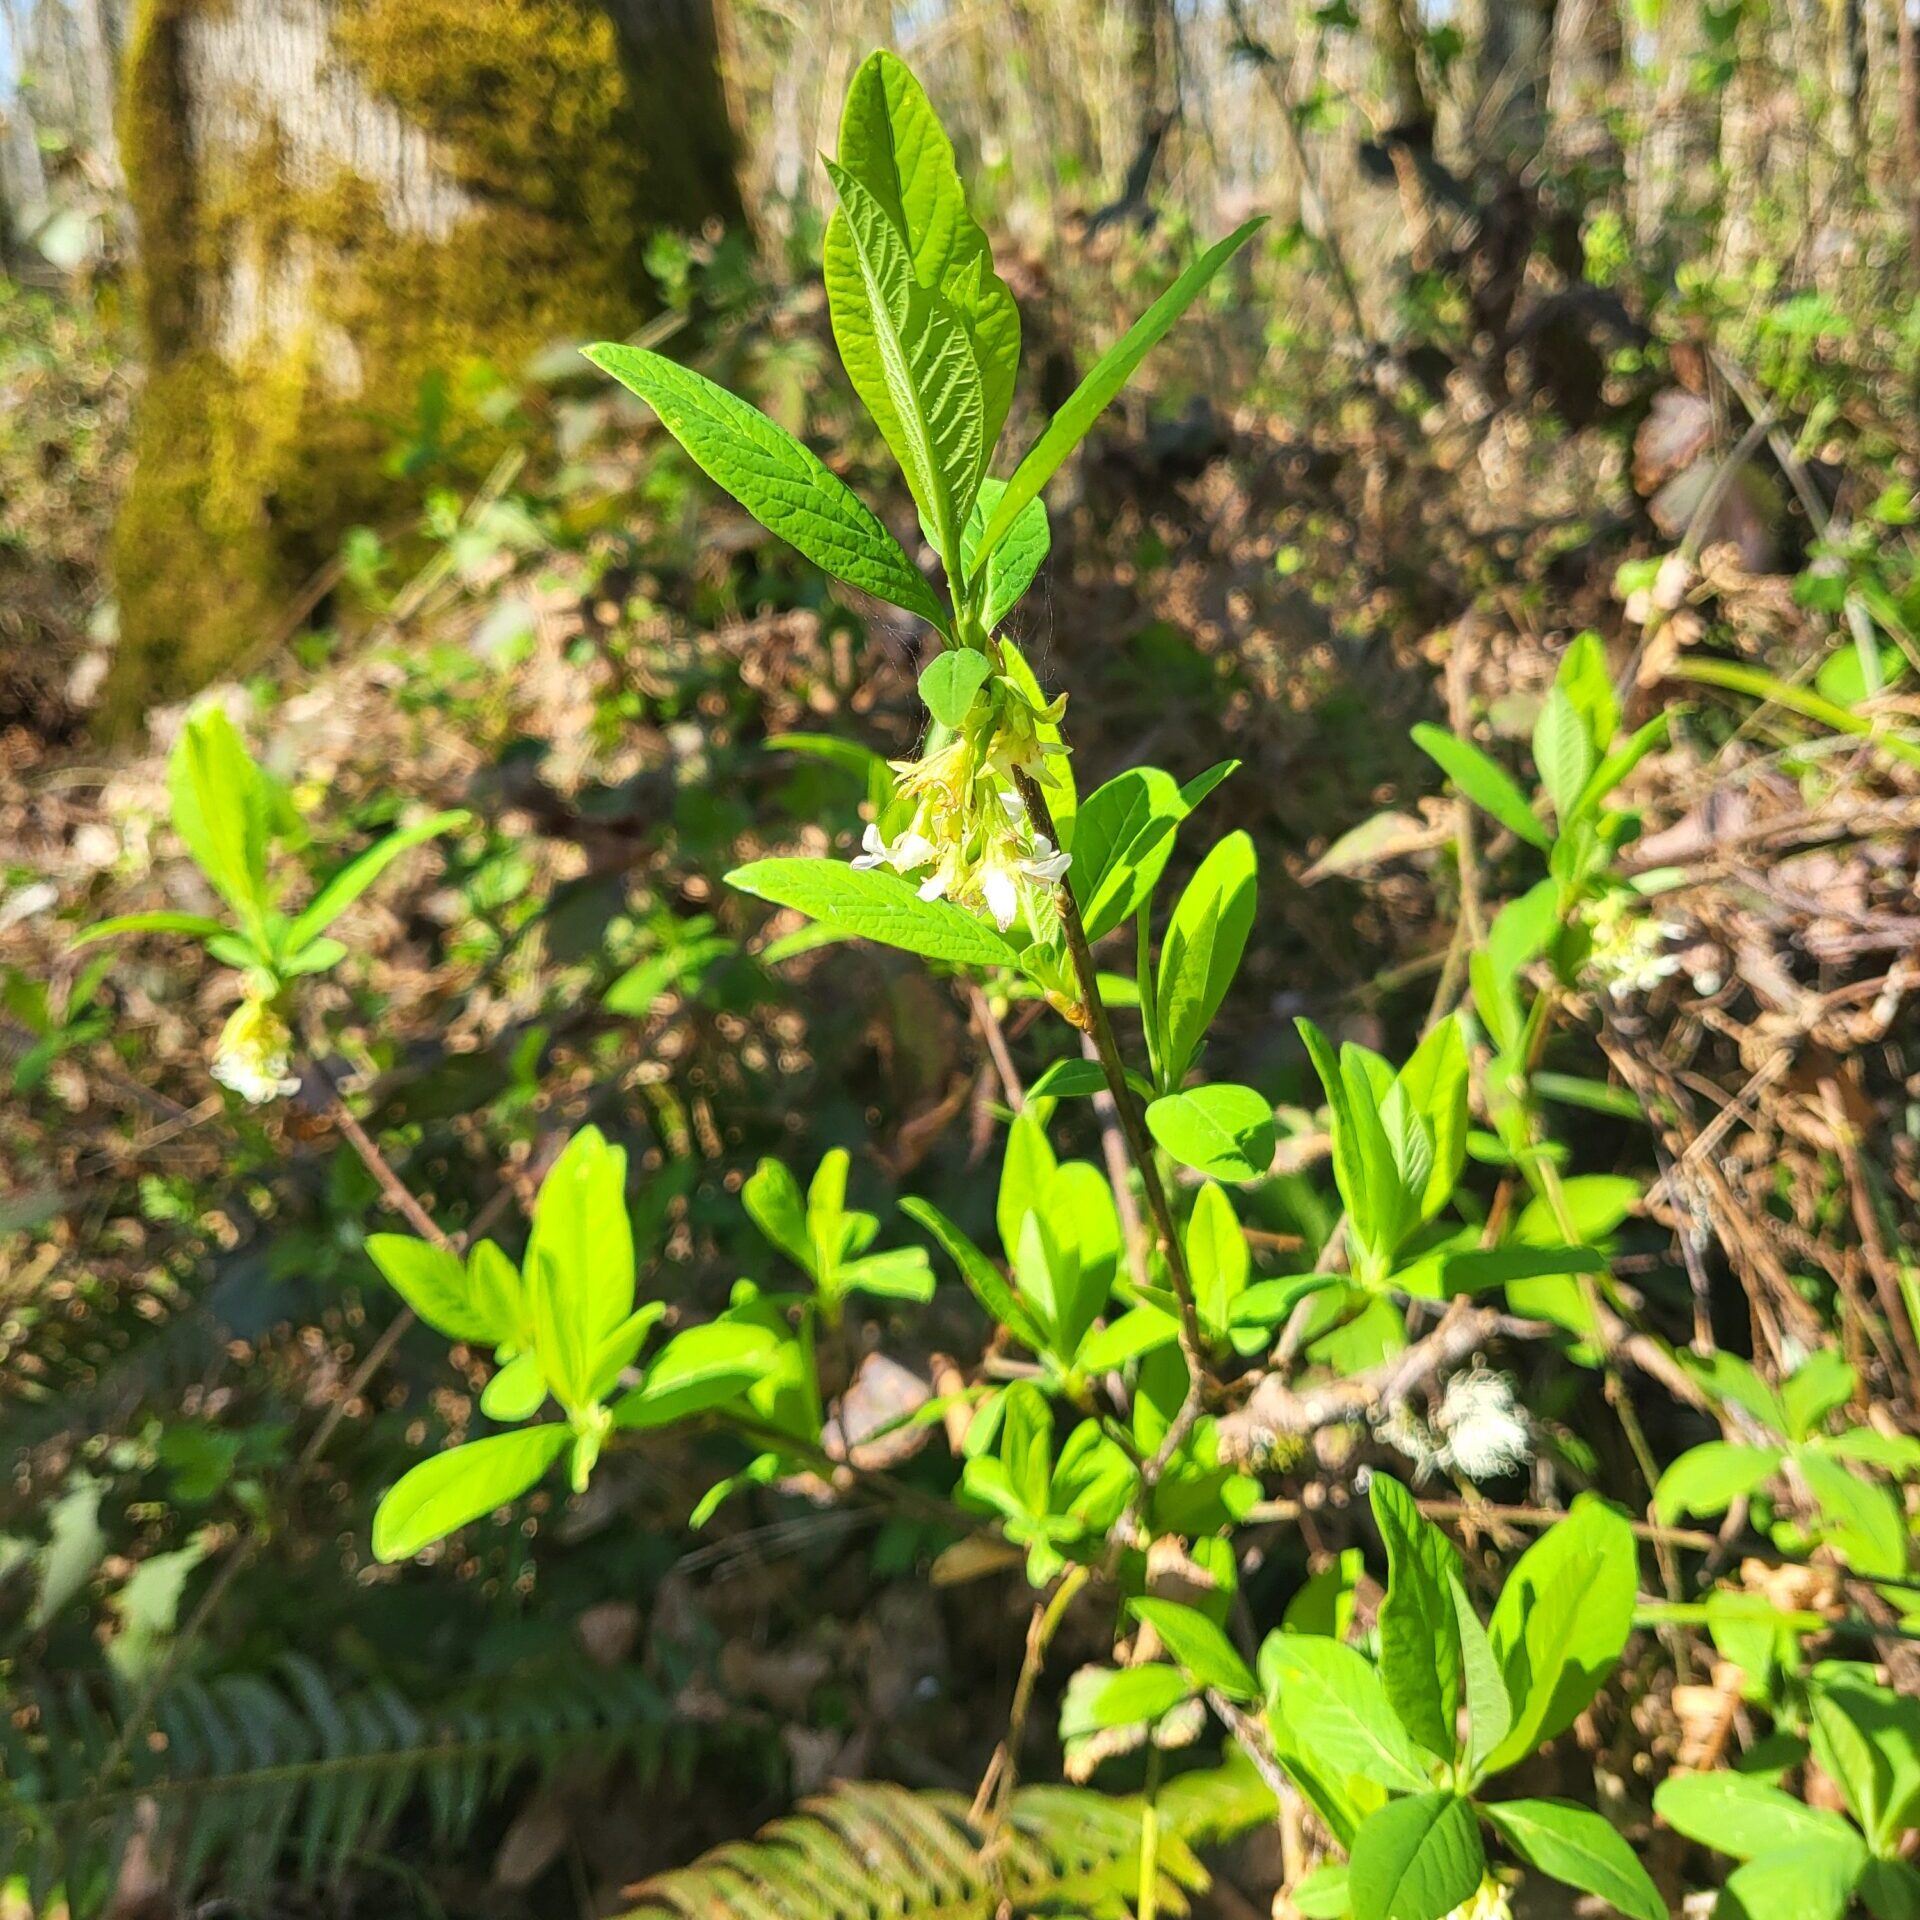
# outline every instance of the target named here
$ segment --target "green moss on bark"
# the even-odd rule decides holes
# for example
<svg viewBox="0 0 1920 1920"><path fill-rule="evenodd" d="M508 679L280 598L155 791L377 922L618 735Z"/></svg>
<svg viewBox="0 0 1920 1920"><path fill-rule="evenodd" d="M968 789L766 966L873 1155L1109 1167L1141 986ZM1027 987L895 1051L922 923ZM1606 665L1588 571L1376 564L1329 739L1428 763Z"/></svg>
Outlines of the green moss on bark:
<svg viewBox="0 0 1920 1920"><path fill-rule="evenodd" d="M187 30L245 0L139 0L131 40L121 133L142 241L142 304L150 361L136 428L137 471L115 535L122 636L105 712L113 726L265 653L285 631L300 589L332 556L350 524L391 520L403 499L382 463L430 375L482 358L511 372L549 341L629 331L649 304L641 251L650 230L738 216L730 168L701 179L679 165L649 166L649 146L681 138L673 122L641 117L645 57L592 0L333 0L327 10L331 57L371 96L423 132L462 209L451 220L396 222L383 183L298 161L271 100L257 118L189 151ZM687 126L709 105L725 151L725 111L698 33L657 44L654 65L677 64ZM237 341L227 311L234 279L299 288L292 315ZM475 475L500 451L475 440L461 454Z"/></svg>

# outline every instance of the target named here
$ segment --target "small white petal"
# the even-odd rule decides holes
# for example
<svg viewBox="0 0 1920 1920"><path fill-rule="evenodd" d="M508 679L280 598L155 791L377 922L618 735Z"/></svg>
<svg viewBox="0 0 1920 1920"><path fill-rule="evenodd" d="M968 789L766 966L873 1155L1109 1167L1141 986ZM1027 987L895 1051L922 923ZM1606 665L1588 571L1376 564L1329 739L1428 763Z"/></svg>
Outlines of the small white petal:
<svg viewBox="0 0 1920 1920"><path fill-rule="evenodd" d="M982 895L997 925L1004 932L1012 926L1018 909L1018 892L1013 874L1005 867L996 864L984 866L979 875Z"/></svg>

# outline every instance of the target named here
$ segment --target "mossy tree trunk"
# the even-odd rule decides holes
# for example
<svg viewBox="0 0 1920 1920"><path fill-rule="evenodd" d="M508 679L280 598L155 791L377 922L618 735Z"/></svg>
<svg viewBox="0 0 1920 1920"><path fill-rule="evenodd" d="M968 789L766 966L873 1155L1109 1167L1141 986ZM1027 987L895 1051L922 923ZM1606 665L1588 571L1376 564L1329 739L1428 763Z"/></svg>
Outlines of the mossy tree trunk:
<svg viewBox="0 0 1920 1920"><path fill-rule="evenodd" d="M739 219L732 132L718 71L710 0L136 0L122 108L122 149L139 232L148 372L137 424L137 471L115 535L121 636L104 716L118 726L259 654L285 628L302 586L331 558L346 527L391 516L397 499L382 459L418 412L423 380L482 359L511 374L549 342L630 331L649 303L641 252L649 231Z"/></svg>

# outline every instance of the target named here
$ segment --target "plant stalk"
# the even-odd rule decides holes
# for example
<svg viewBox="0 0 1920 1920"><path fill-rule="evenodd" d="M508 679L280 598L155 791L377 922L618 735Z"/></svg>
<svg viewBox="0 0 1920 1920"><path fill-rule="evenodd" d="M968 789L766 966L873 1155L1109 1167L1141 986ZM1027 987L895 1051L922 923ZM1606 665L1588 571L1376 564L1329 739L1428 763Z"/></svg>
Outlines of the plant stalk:
<svg viewBox="0 0 1920 1920"><path fill-rule="evenodd" d="M1170 1207L1138 1102L1126 1075L1109 1015L1099 992L1096 966L1069 877L1056 882L1056 896L1089 1034L1121 1124L1128 1151L1139 1174L1154 1230L1178 1305L1184 1350L1196 1384L1200 1374L1203 1343L1191 1286ZM1030 774L1017 768L1013 777L1034 829L1057 845L1056 829L1043 792Z"/></svg>

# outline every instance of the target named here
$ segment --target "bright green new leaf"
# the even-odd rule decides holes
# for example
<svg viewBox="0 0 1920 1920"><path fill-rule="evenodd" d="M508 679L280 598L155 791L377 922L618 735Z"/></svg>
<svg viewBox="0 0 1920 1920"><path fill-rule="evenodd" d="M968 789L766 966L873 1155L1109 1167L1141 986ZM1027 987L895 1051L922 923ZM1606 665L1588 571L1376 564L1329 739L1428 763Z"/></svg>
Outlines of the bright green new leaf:
<svg viewBox="0 0 1920 1920"><path fill-rule="evenodd" d="M1271 1167L1275 1144L1272 1106L1252 1088L1228 1083L1219 1083L1161 1097L1147 1108L1146 1121L1155 1141L1178 1161L1202 1173L1225 1181L1248 1182L1264 1176Z"/></svg>
<svg viewBox="0 0 1920 1920"><path fill-rule="evenodd" d="M609 1144L596 1126L586 1126L573 1135L543 1182L536 1200L525 1266L530 1279L541 1270L591 1351L633 1312L636 1277L635 1249L625 1196L626 1150Z"/></svg>
<svg viewBox="0 0 1920 1920"><path fill-rule="evenodd" d="M1514 1727L1489 1760L1491 1770L1505 1769L1566 1729L1587 1705L1616 1666L1632 1627L1638 1567L1634 1537L1627 1521L1592 1494L1577 1498L1567 1519L1556 1524L1521 1557L1503 1587L1490 1624L1490 1639L1502 1666L1514 1712Z"/></svg>
<svg viewBox="0 0 1920 1920"><path fill-rule="evenodd" d="M1433 725L1422 723L1411 729L1414 742L1437 763L1463 795L1519 837L1543 851L1551 844L1551 835L1534 814L1518 784L1496 761L1470 742Z"/></svg>
<svg viewBox="0 0 1920 1920"><path fill-rule="evenodd" d="M1029 1106L1016 1115L1009 1126L996 1198L996 1227L1003 1247L1010 1256L1019 1244L1026 1216L1040 1205L1059 1165L1037 1112Z"/></svg>
<svg viewBox="0 0 1920 1920"><path fill-rule="evenodd" d="M1431 1144L1431 1163L1427 1181L1418 1194L1419 1218L1424 1222L1435 1217L1451 1197L1464 1166L1469 1125L1467 1048L1460 1018L1450 1015L1436 1024L1422 1040L1397 1076L1414 1110L1426 1126Z"/></svg>
<svg viewBox="0 0 1920 1920"><path fill-rule="evenodd" d="M1348 1868L1345 1863L1329 1863L1313 1871L1291 1888L1288 1896L1295 1912L1305 1920L1347 1920L1352 1910Z"/></svg>
<svg viewBox="0 0 1920 1920"><path fill-rule="evenodd" d="M443 834L458 830L469 822L471 815L463 810L449 810L388 835L329 878L289 928L284 942L287 953L297 954L338 918L401 854Z"/></svg>
<svg viewBox="0 0 1920 1920"><path fill-rule="evenodd" d="M1818 1508L1829 1545L1837 1546L1858 1573L1891 1579L1903 1578L1908 1569L1908 1538L1901 1504L1887 1488L1859 1477L1833 1456L1811 1446L1795 1449L1795 1461Z"/></svg>
<svg viewBox="0 0 1920 1920"><path fill-rule="evenodd" d="M1668 1920L1668 1909L1631 1846L1601 1814L1567 1801L1524 1799L1484 1806L1485 1814L1524 1862L1564 1884L1599 1897L1629 1920Z"/></svg>
<svg viewBox="0 0 1920 1920"><path fill-rule="evenodd" d="M1251 1258L1245 1234L1223 1189L1210 1180L1199 1191L1184 1234L1184 1251L1195 1303L1202 1324L1215 1338L1222 1337L1232 1322L1233 1307L1248 1284Z"/></svg>
<svg viewBox="0 0 1920 1920"><path fill-rule="evenodd" d="M1379 1614L1381 1676L1390 1701L1403 1726L1423 1748L1440 1759L1452 1759L1457 1747L1456 1725L1462 1685L1462 1653L1451 1588L1462 1576L1461 1556L1449 1540L1423 1516L1409 1491L1388 1474L1374 1473L1369 1490L1372 1510L1388 1556L1389 1582Z"/></svg>
<svg viewBox="0 0 1920 1920"><path fill-rule="evenodd" d="M1194 1685L1173 1665L1153 1664L1111 1671L1087 1670L1094 1684L1086 1689L1070 1683L1062 1708L1059 1730L1063 1742L1079 1740L1105 1729L1154 1724L1194 1695Z"/></svg>
<svg viewBox="0 0 1920 1920"><path fill-rule="evenodd" d="M1802 1441L1817 1432L1829 1415L1847 1404L1857 1388L1857 1373L1837 1347L1828 1346L1808 1355L1781 1387L1781 1398L1788 1422L1788 1437Z"/></svg>
<svg viewBox="0 0 1920 1920"><path fill-rule="evenodd" d="M1380 1676L1357 1650L1323 1636L1281 1632L1268 1637L1261 1654L1261 1675L1277 1690L1290 1724L1311 1740L1316 1758L1339 1777L1357 1775L1398 1792L1419 1792L1430 1784L1430 1762L1420 1754L1392 1709Z"/></svg>
<svg viewBox="0 0 1920 1920"><path fill-rule="evenodd" d="M1735 1771L1725 1770L1704 1773L1674 1773L1661 1783L1654 1794L1655 1812L1673 1828L1690 1839L1744 1861L1781 1849L1858 1844L1858 1837L1843 1817L1831 1810L1810 1806L1767 1782Z"/></svg>
<svg viewBox="0 0 1920 1920"><path fill-rule="evenodd" d="M1017 304L994 271L987 237L970 215L949 140L917 80L898 56L879 50L864 61L851 82L839 129L838 164L874 197L906 240L916 281L943 294L966 326L980 371L985 407L985 449L990 457L1010 408L1019 360L1021 327Z"/></svg>
<svg viewBox="0 0 1920 1920"><path fill-rule="evenodd" d="M1574 809L1595 768L1597 757L1584 720L1565 690L1557 685L1549 694L1536 721L1532 742L1535 761L1558 818L1564 824Z"/></svg>
<svg viewBox="0 0 1920 1920"><path fill-rule="evenodd" d="M966 649L949 649L934 658L919 677L920 696L936 722L956 731L962 726L980 690L992 675L992 664L985 653Z"/></svg>
<svg viewBox="0 0 1920 1920"><path fill-rule="evenodd" d="M1259 1697L1259 1684L1218 1624L1196 1609L1166 1599L1140 1598L1130 1602L1132 1613L1153 1629L1171 1656L1201 1687L1217 1691L1236 1701L1249 1702Z"/></svg>
<svg viewBox="0 0 1920 1920"><path fill-rule="evenodd" d="M1154 767L1137 767L1126 770L1088 795L1079 810L1070 844L1073 862L1069 878L1090 940L1098 940L1136 911L1157 881L1172 851L1174 831L1185 812L1179 788L1170 775Z"/></svg>
<svg viewBox="0 0 1920 1920"><path fill-rule="evenodd" d="M1294 1021L1324 1090L1329 1105L1331 1149L1335 1183L1364 1245L1374 1242L1376 1212L1344 1075L1329 1039L1312 1021L1300 1016Z"/></svg>
<svg viewBox="0 0 1920 1920"><path fill-rule="evenodd" d="M823 268L834 335L850 379L900 465L951 575L963 570L962 533L986 462L985 393L973 342L960 315L943 293L918 281L904 236L879 200L854 176L834 162L827 163L841 206L828 227Z"/></svg>
<svg viewBox="0 0 1920 1920"><path fill-rule="evenodd" d="M740 1189L744 1209L766 1239L810 1275L816 1274L817 1256L809 1225L807 1204L791 1171L780 1159L763 1158Z"/></svg>
<svg viewBox="0 0 1920 1920"><path fill-rule="evenodd" d="M830 575L919 616L944 630L947 618L930 586L871 510L806 447L752 406L700 375L652 352L616 344L604 344L584 350L588 359L652 406L664 425L700 467L766 527Z"/></svg>
<svg viewBox="0 0 1920 1920"><path fill-rule="evenodd" d="M232 932L226 923L205 916L182 912L155 911L116 916L93 924L76 935L73 942L76 947L100 940L140 932L176 933L203 940L215 938Z"/></svg>
<svg viewBox="0 0 1920 1920"><path fill-rule="evenodd" d="M946 900L922 900L913 886L896 874L876 869L856 869L835 860L790 857L759 860L728 873L727 884L774 904L799 911L837 931L957 966L1012 966L1017 958L1010 944L982 921Z"/></svg>
<svg viewBox="0 0 1920 1920"><path fill-rule="evenodd" d="M1046 1348L1045 1332L1017 1297L1000 1272L963 1231L933 1204L915 1196L900 1200L900 1211L932 1233L954 1262L963 1279L993 1321L1007 1327L1031 1352L1040 1353Z"/></svg>
<svg viewBox="0 0 1920 1920"><path fill-rule="evenodd" d="M1105 1073L1097 1062L1085 1059L1065 1058L1051 1063L1027 1088L1027 1099L1093 1097L1107 1092Z"/></svg>
<svg viewBox="0 0 1920 1920"><path fill-rule="evenodd" d="M1349 1888L1355 1920L1440 1920L1473 1896L1485 1875L1484 1850L1471 1804L1450 1792L1422 1792L1391 1801L1363 1822L1350 1849Z"/></svg>
<svg viewBox="0 0 1920 1920"><path fill-rule="evenodd" d="M988 524L981 545L990 554L1030 502L1037 497L1146 356L1205 287L1264 223L1263 216L1250 220L1193 262L1095 365L1019 464Z"/></svg>
<svg viewBox="0 0 1920 1920"><path fill-rule="evenodd" d="M1844 1920L1852 1908L1853 1893L1868 1860L1856 1836L1851 1845L1819 1844L1767 1853L1735 1870L1729 1877L1715 1909L1716 1920L1832 1920Z"/></svg>
<svg viewBox="0 0 1920 1920"><path fill-rule="evenodd" d="M187 720L170 755L168 774L171 822L196 863L252 933L261 932L269 905L266 866L274 800L264 775L249 755L237 731L223 710L212 706Z"/></svg>
<svg viewBox="0 0 1920 1920"><path fill-rule="evenodd" d="M1035 497L1022 511L985 560L983 621L990 634L1026 593L1050 549L1050 525L1044 502ZM969 577L979 564L979 543L987 522L1005 492L1005 483L994 477L983 478L963 536L963 550Z"/></svg>
<svg viewBox="0 0 1920 1920"><path fill-rule="evenodd" d="M1641 1197L1641 1184L1629 1177L1612 1175L1576 1175L1561 1181L1561 1196L1579 1245L1602 1247L1608 1237L1628 1216ZM1543 1196L1530 1200L1515 1222L1513 1238L1525 1246L1560 1247L1565 1243L1557 1212Z"/></svg>
<svg viewBox="0 0 1920 1920"><path fill-rule="evenodd" d="M1871 1668L1852 1662L1822 1661L1811 1675L1809 1728L1814 1753L1823 1770L1840 1785L1848 1803L1876 1850L1889 1852L1920 1810L1920 1701L1878 1685Z"/></svg>
<svg viewBox="0 0 1920 1920"><path fill-rule="evenodd" d="M1486 1632L1458 1576L1448 1581L1461 1657L1462 1691L1468 1716L1467 1762L1476 1777L1487 1757L1497 1750L1512 1728L1512 1706L1505 1679Z"/></svg>
<svg viewBox="0 0 1920 1920"><path fill-rule="evenodd" d="M1859 1897L1875 1920L1920 1920L1920 1871L1903 1859L1874 1858L1867 1862L1858 1879Z"/></svg>
<svg viewBox="0 0 1920 1920"><path fill-rule="evenodd" d="M365 1241L367 1254L419 1319L450 1339L496 1345L511 1338L516 1329L488 1311L488 1303L475 1299L462 1259L451 1250L400 1234L373 1234Z"/></svg>
<svg viewBox="0 0 1920 1920"><path fill-rule="evenodd" d="M1598 634L1589 630L1575 637L1562 656L1555 677L1555 686L1563 691L1579 715L1596 755L1604 755L1620 726L1621 712L1608 667L1604 643Z"/></svg>
<svg viewBox="0 0 1920 1920"><path fill-rule="evenodd" d="M1084 1373L1095 1375L1120 1368L1137 1357L1178 1342L1179 1322L1173 1315L1152 1304L1143 1303L1128 1310L1107 1325L1088 1334L1073 1358L1076 1366Z"/></svg>
<svg viewBox="0 0 1920 1920"><path fill-rule="evenodd" d="M492 1436L444 1451L412 1468L383 1498L374 1517L372 1539L374 1556L384 1564L406 1559L460 1528L513 1501L535 1484L568 1447L572 1437L567 1425L550 1424Z"/></svg>
<svg viewBox="0 0 1920 1920"><path fill-rule="evenodd" d="M498 1370L488 1382L481 1395L481 1409L489 1419L505 1424L514 1424L530 1418L544 1403L548 1394L546 1379L537 1352L530 1350L520 1354Z"/></svg>
<svg viewBox="0 0 1920 1920"><path fill-rule="evenodd" d="M779 1342L767 1328L722 1321L686 1328L666 1343L647 1366L641 1383L612 1404L614 1425L626 1429L650 1431L734 1400L763 1375Z"/></svg>
<svg viewBox="0 0 1920 1920"><path fill-rule="evenodd" d="M1207 855L1175 907L1162 948L1156 1002L1160 1084L1169 1091L1177 1089L1189 1071L1238 969L1253 922L1256 906L1256 857L1250 837L1240 831L1224 837Z"/></svg>
<svg viewBox="0 0 1920 1920"><path fill-rule="evenodd" d="M1654 1493L1654 1514L1664 1526L1688 1515L1713 1516L1721 1514L1736 1500L1752 1493L1779 1471L1784 1455L1780 1449L1747 1446L1715 1441L1696 1446L1675 1459L1663 1472Z"/></svg>

